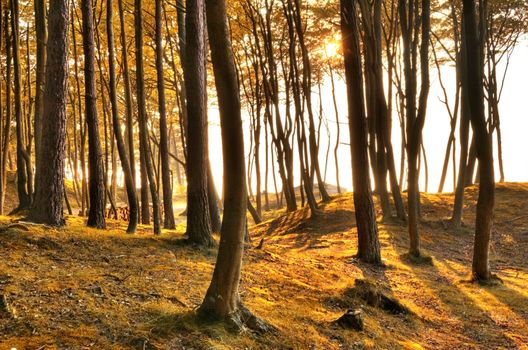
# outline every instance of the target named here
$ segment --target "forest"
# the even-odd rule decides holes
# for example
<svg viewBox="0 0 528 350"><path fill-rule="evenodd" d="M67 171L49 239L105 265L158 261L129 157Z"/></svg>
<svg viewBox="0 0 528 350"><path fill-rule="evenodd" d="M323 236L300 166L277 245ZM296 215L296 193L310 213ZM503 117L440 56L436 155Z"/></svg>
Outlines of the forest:
<svg viewBox="0 0 528 350"><path fill-rule="evenodd" d="M528 176L525 99L528 74L528 1L517 0L0 0L0 349L528 349Z"/></svg>

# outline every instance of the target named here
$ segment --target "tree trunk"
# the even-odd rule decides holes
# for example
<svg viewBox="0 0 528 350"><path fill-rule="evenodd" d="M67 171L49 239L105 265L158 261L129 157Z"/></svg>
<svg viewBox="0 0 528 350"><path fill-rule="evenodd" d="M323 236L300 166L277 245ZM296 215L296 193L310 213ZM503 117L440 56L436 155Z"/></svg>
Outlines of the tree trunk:
<svg viewBox="0 0 528 350"><path fill-rule="evenodd" d="M40 160L40 151L42 139L42 118L44 102L42 97L44 92L45 71L46 63L46 45L47 41L46 18L46 0L34 0L35 16L36 46L36 61L35 104L34 127L35 149L35 167L37 167ZM37 181L41 180L35 176L35 187Z"/></svg>
<svg viewBox="0 0 528 350"><path fill-rule="evenodd" d="M126 135L128 150L128 156L134 187L136 190L136 168L135 163L134 140L134 134L133 121L134 117L133 108L132 93L128 60L128 54L126 38L125 24L124 15L123 0L118 0L120 27L120 38L123 76L125 93L126 119Z"/></svg>
<svg viewBox="0 0 528 350"><path fill-rule="evenodd" d="M165 82L163 65L162 28L162 0L155 0L155 18L156 64L157 79L158 101L158 106L160 118L160 144L161 172L163 196L164 222L164 228L169 229L174 229L175 227L172 198L172 188L170 172L169 153L169 147L167 121L165 95Z"/></svg>
<svg viewBox="0 0 528 350"><path fill-rule="evenodd" d="M484 106L483 78L479 56L480 49L483 44L479 39L477 32L475 2L471 0L463 0L463 13L466 29L466 66L464 67L467 71L467 93L471 118L471 124L475 133L480 174L479 196L477 206L475 229L475 240L473 256L472 272L474 280L488 280L492 277L489 265L489 245L493 218L495 183L492 144L486 125Z"/></svg>
<svg viewBox="0 0 528 350"><path fill-rule="evenodd" d="M50 0L50 8L48 17L49 43L47 47L47 67L45 77L45 86L43 98L42 130L45 137L42 138L41 159L37 167L36 176L40 179L37 183L33 205L29 216L30 220L39 223L55 226L61 226L65 224L63 212L64 178L64 169L66 130L67 80L69 74L68 67L68 38L69 0Z"/></svg>
<svg viewBox="0 0 528 350"><path fill-rule="evenodd" d="M31 202L31 195L28 191L32 179L28 178L27 173L27 169L31 166L27 152L24 139L25 139L24 133L25 127L22 117L22 102L20 62L19 34L19 9L18 0L10 0L11 8L11 32L13 36L12 42L14 75L14 98L15 110L16 132L16 151L17 173L17 188L19 204L16 210L22 210L29 209Z"/></svg>
<svg viewBox="0 0 528 350"><path fill-rule="evenodd" d="M112 110L112 117L113 131L116 141L121 164L124 175L128 201L129 211L129 224L127 230L128 233L135 233L138 221L138 204L136 195L136 191L129 161L127 156L127 152L121 131L121 125L119 120L116 87L115 56L113 22L113 5L112 0L107 0L107 11L106 16L108 49L109 59L110 91L110 99Z"/></svg>
<svg viewBox="0 0 528 350"><path fill-rule="evenodd" d="M430 0L422 0L421 18L416 18L415 12L417 12L415 0L410 1L408 7L405 1L399 0L400 21L403 39L406 111L408 170L408 213L409 217L408 226L410 240L409 255L416 257L420 257L420 241L418 225L420 200L419 185L419 172L418 161L422 139L422 132L425 120L429 87L429 41L430 19ZM421 23L420 64L421 72L421 88L419 98L418 111L416 111L416 83L415 55L416 45L420 21Z"/></svg>
<svg viewBox="0 0 528 350"><path fill-rule="evenodd" d="M135 35L136 57L136 83L137 95L138 117L140 144L140 152L143 156L143 167L142 172L146 172L146 179L150 190L150 194L152 202L153 212L153 227L155 235L161 233L160 223L159 202L155 179L150 156L150 146L148 138L148 129L144 80L143 33L143 25L142 0L135 0L135 8L134 12L135 22ZM142 180L142 189L144 184L144 180ZM142 200L144 199L142 193Z"/></svg>
<svg viewBox="0 0 528 350"><path fill-rule="evenodd" d="M467 57L466 50L465 28L464 21L462 21L461 48L460 55L457 64L461 81L461 103L460 128L459 132L460 136L460 145L461 149L460 153L458 179L456 185L454 204L451 221L454 228L460 228L462 220L465 183L467 175L469 139L470 116L468 96L467 63L466 64Z"/></svg>
<svg viewBox="0 0 528 350"><path fill-rule="evenodd" d="M9 149L9 145L11 118L11 104L10 100L11 96L11 38L9 32L9 11L6 7L3 26L2 30L4 35L6 55L6 78L5 101L5 121L3 126L2 155L1 171L2 177L0 185L1 186L0 205L0 213L3 214L6 194L7 176L7 164Z"/></svg>
<svg viewBox="0 0 528 350"><path fill-rule="evenodd" d="M185 86L187 93L187 177L188 181L187 190L187 232L190 241L198 245L211 246L215 243L212 237L211 223L209 209L208 186L207 132L206 112L205 61L205 48L204 35L205 25L203 0L186 0L186 6L185 25L186 35L184 67Z"/></svg>
<svg viewBox="0 0 528 350"><path fill-rule="evenodd" d="M86 120L88 131L89 155L89 180L90 202L87 225L91 227L102 228L106 228L105 215L105 198L104 171L102 153L100 142L97 109L97 99L95 73L94 67L95 59L93 16L93 7L92 0L82 0L81 4L83 37L84 65L85 93L85 102Z"/></svg>
<svg viewBox="0 0 528 350"><path fill-rule="evenodd" d="M212 280L202 304L198 310L200 316L212 319L224 321L240 330L246 326L263 331L266 327L243 306L240 299L239 288L246 221L247 189L245 183L244 139L243 134L240 100L234 60L230 40L225 4L225 0L206 0L207 22L216 87L218 98L222 131L222 143L224 167L224 187L225 199L224 220L222 225L220 245Z"/></svg>
<svg viewBox="0 0 528 350"><path fill-rule="evenodd" d="M208 170L207 178L208 184L208 193L209 211L211 222L211 226L212 232L220 232L221 227L221 223L220 206L221 202L215 185L212 171L211 166L209 161L207 166Z"/></svg>
<svg viewBox="0 0 528 350"><path fill-rule="evenodd" d="M364 106L363 88L359 36L355 0L341 0L341 29L343 41L343 49L345 65L345 75L347 87L348 110L351 145L355 211L358 233L358 258L369 263L381 263L380 245L378 235L375 210L371 192L370 184L366 121Z"/></svg>

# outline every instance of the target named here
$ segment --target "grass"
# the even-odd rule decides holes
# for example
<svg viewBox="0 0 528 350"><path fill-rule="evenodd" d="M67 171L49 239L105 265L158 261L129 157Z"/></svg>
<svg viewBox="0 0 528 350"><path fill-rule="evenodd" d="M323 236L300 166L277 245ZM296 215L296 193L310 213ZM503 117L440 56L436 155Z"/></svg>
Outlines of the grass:
<svg viewBox="0 0 528 350"><path fill-rule="evenodd" d="M125 223L109 221L109 230L101 231L86 228L82 218L68 216L66 228L52 229L30 224L28 232L19 226L0 230L0 295L6 296L11 312L0 311L0 349L362 349L474 349L495 348L528 349L528 215L528 184L504 184L497 187L497 206L491 251L491 266L504 283L486 286L465 282L470 274L476 188L468 188L463 227L453 232L448 223L453 198L451 194L428 194L423 196L421 231L424 254L431 257L431 264L414 264L403 257L408 243L406 227L390 220L379 225L384 267L373 267L354 260L357 244L352 194L339 195L323 207L323 216L313 221L305 208L288 214L266 213L269 220L251 229L254 247L264 238L262 249L248 248L245 253L241 289L242 300L253 312L278 328L277 334L258 336L247 332L235 337L219 325L201 325L196 322L192 311L201 303L210 279L216 254L214 250L204 251L180 244L186 227L181 223L175 231L165 231L161 238L151 235L150 228L141 226L137 235L131 236L124 233ZM350 292L359 279L375 283L376 289L396 300L411 311L406 314L394 314L367 303ZM366 328L360 332L341 329L333 322L350 308L362 308ZM5 227L14 218L2 217L0 221Z"/></svg>

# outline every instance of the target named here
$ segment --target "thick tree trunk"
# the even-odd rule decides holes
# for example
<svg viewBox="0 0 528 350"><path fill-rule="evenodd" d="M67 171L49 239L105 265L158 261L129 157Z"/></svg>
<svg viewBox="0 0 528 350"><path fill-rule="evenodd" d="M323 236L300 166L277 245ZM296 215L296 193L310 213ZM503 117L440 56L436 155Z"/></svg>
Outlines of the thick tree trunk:
<svg viewBox="0 0 528 350"><path fill-rule="evenodd" d="M205 25L203 0L187 0L185 17L186 35L184 67L185 86L187 93L187 170L187 232L190 241L198 245L211 246L215 244L212 234L209 206L208 188L207 127L206 111L205 62L205 48L204 35Z"/></svg>
<svg viewBox="0 0 528 350"><path fill-rule="evenodd" d="M66 128L67 82L69 73L68 68L68 38L69 0L50 0L50 8L48 17L49 43L47 47L47 67L45 77L45 86L43 98L43 110L42 127L43 133L41 153L41 160L37 166L36 175L40 179L37 185L33 205L29 217L32 221L49 225L58 226L64 225L63 205L64 185L64 171Z"/></svg>
<svg viewBox="0 0 528 350"><path fill-rule="evenodd" d="M90 202L87 225L92 227L101 228L105 228L106 224L105 219L105 198L104 171L102 153L100 142L97 109L97 99L95 73L94 67L95 59L93 17L93 7L92 0L82 0L81 6L82 16L84 63L85 95L85 102L86 120L88 131L89 155L89 180Z"/></svg>
<svg viewBox="0 0 528 350"><path fill-rule="evenodd" d="M341 0L341 29L343 41L343 49L345 65L345 75L347 86L347 92L352 161L355 212L358 232L358 258L368 263L381 263L380 245L378 235L375 210L370 187L369 168L366 121L364 106L363 87L357 15L354 0Z"/></svg>
<svg viewBox="0 0 528 350"><path fill-rule="evenodd" d="M202 304L198 310L199 315L211 319L226 321L237 329L241 329L246 326L262 331L266 330L265 325L253 316L241 303L239 292L239 286L246 225L246 213L247 197L245 181L244 142L239 92L234 61L230 41L225 4L225 0L207 0L207 23L210 41L212 59L219 105L222 131L222 142L224 166L224 185L225 201L224 220L222 225L220 245L212 280Z"/></svg>
<svg viewBox="0 0 528 350"><path fill-rule="evenodd" d="M129 224L127 230L128 233L135 233L138 221L138 204L136 195L136 191L130 165L127 154L127 152L121 131L121 125L119 120L117 99L116 86L115 57L113 22L113 5L112 0L107 0L107 6L106 19L109 62L110 88L110 99L112 110L112 116L113 132L115 137L121 165L124 175L128 201L129 211Z"/></svg>

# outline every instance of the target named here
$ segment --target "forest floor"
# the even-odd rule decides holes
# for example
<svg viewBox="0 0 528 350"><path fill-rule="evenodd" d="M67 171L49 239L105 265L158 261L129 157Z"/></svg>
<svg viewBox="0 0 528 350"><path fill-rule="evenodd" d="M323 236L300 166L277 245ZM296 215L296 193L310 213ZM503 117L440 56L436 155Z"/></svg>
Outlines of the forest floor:
<svg viewBox="0 0 528 350"><path fill-rule="evenodd" d="M68 216L66 228L56 229L27 224L13 225L14 217L0 217L0 349L363 349L528 349L528 184L500 184L497 189L497 207L491 247L491 267L504 282L488 286L469 283L473 237L473 227L477 188L468 188L464 213L465 225L459 230L452 230L448 222L453 199L453 194L428 194L423 196L421 231L424 252L432 258L432 264L413 264L403 257L408 243L406 226L396 222L379 223L384 267L373 267L354 260L357 244L352 194L340 195L324 206L322 218L310 219L306 208L290 214L277 213L277 217L251 228L252 242L245 253L241 289L242 301L257 315L277 327L276 333L260 336L246 332L239 335L231 335L220 325L203 325L196 322L193 311L201 302L209 282L215 259L215 250L204 251L183 244L184 222L174 231L165 231L161 237L153 236L148 228L141 226L138 235L124 234L125 223L110 221L108 231L88 229L81 218ZM359 279L368 279L387 295L393 297L411 311L406 314L392 314L358 299L351 289ZM364 331L343 330L333 322L347 310L361 307L365 324ZM263 240L262 249L254 248Z"/></svg>

